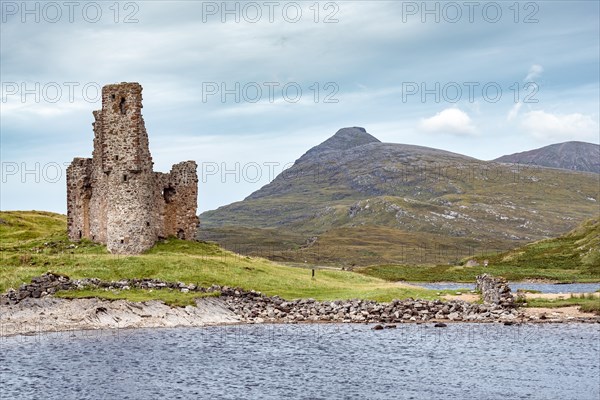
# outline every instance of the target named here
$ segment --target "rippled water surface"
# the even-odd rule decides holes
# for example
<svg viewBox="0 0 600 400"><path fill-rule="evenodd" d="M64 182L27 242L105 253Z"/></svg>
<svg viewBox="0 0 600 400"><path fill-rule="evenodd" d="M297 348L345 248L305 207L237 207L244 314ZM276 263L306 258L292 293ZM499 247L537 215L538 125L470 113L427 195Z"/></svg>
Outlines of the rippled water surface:
<svg viewBox="0 0 600 400"><path fill-rule="evenodd" d="M600 399L600 324L570 324L506 326L498 324L460 324L436 329L430 324L402 324L396 329L373 331L366 325L266 325L145 330L97 331L45 334L23 337L0 338L0 398L7 399L284 399L574 399Z"/></svg>
<svg viewBox="0 0 600 400"><path fill-rule="evenodd" d="M526 282L509 282L509 287L515 292L519 289L537 290L543 293L588 293L600 290L600 283L584 283L562 284L529 283ZM474 284L464 283L443 282L439 283L413 283L416 285L435 290L447 290L468 289L472 290L476 287Z"/></svg>

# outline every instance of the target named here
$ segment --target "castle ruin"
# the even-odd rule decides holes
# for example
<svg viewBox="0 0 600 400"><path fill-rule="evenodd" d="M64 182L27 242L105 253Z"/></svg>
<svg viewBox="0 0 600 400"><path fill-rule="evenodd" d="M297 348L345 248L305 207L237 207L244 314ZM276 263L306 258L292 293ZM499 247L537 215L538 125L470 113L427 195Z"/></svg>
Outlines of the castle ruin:
<svg viewBox="0 0 600 400"><path fill-rule="evenodd" d="M174 165L169 173L153 172L153 163L149 148L148 137L142 115L142 86L137 83L121 83L104 86L102 90L102 109L93 113L95 120L93 124L94 134L92 158L75 158L67 170L67 207L68 235L71 240L76 241L85 238L95 242L106 244L109 252L119 254L138 254L152 247L158 239L173 236L183 239L194 239L198 225L197 208L198 181L195 161L186 161Z"/></svg>

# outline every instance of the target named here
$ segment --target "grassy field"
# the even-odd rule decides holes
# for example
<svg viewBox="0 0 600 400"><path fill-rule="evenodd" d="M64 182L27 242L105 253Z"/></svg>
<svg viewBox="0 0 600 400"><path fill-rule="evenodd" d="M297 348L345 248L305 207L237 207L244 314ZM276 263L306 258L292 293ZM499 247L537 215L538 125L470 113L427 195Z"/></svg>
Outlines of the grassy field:
<svg viewBox="0 0 600 400"><path fill-rule="evenodd" d="M484 273L503 276L509 280L544 279L561 282L600 282L600 217L585 222L575 229L567 234L558 238L539 241L504 253L481 255L469 258L478 262L480 266L466 266L466 259L459 265L412 266L408 265L377 265L359 269L363 274L391 281L417 281L428 282L439 281L472 282L476 275ZM490 264L485 268L482 263L486 258Z"/></svg>
<svg viewBox="0 0 600 400"><path fill-rule="evenodd" d="M108 254L104 246L84 241L75 245L68 241L66 235L66 217L58 214L32 211L20 212L0 212L0 293L11 287L15 288L34 277L49 271L68 275L72 279L92 277L108 280L116 280L130 278L153 278L169 281L176 281L204 286L215 284L254 289L270 295L278 295L286 299L301 298L313 298L319 300L359 298L386 301L411 297L429 299L437 298L436 292L387 282L378 278L344 271L318 270L314 279L309 269L284 266L264 259L242 256L222 249L215 244L182 241L172 238L158 244L147 253L137 256L119 256ZM96 290L97 291L63 292L61 296L80 297L126 298L132 300L159 299L171 304L188 304L194 296L190 294L158 290L152 291L124 291L116 293L112 291Z"/></svg>

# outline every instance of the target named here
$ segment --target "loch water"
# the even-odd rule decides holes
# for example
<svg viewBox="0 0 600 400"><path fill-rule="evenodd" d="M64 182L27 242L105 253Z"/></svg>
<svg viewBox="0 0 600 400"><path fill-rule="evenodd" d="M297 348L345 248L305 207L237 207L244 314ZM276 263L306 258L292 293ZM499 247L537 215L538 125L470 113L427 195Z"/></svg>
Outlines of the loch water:
<svg viewBox="0 0 600 400"><path fill-rule="evenodd" d="M328 399L538 399L542 400L559 399L597 400L600 396L600 324L530 324L516 325L455 323L439 329L430 324L398 324L396 329L372 330L372 326L359 324L246 325L192 328L58 332L0 338L0 391L2 399Z"/></svg>

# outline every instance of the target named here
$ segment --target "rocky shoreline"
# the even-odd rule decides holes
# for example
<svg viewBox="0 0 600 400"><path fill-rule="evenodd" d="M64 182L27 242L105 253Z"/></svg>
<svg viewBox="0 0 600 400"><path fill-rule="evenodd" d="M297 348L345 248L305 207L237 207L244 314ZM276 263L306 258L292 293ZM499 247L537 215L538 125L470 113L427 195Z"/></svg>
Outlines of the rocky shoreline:
<svg viewBox="0 0 600 400"><path fill-rule="evenodd" d="M518 308L509 287L503 279L484 275L478 277L477 285L485 302L480 304L457 300L446 301L409 299L380 303L369 300L359 300L317 301L313 299L301 299L289 301L276 296L268 296L256 291L215 285L206 288L179 282L167 282L151 279L137 279L106 282L96 279L72 280L65 276L49 273L32 279L31 283L1 295L0 336L41 332L83 329L195 326L240 323L363 323L376 324L381 328L403 323L432 323L442 327L447 322L461 322L502 323L509 325L530 322L600 322L600 317L596 316L570 318L527 315L523 310ZM133 288L205 293L220 292L218 297L196 299L196 306L170 307L159 301L135 303L123 300L79 299L71 300L54 298L52 294L59 290L72 290L84 288L104 288L108 290L127 290Z"/></svg>

